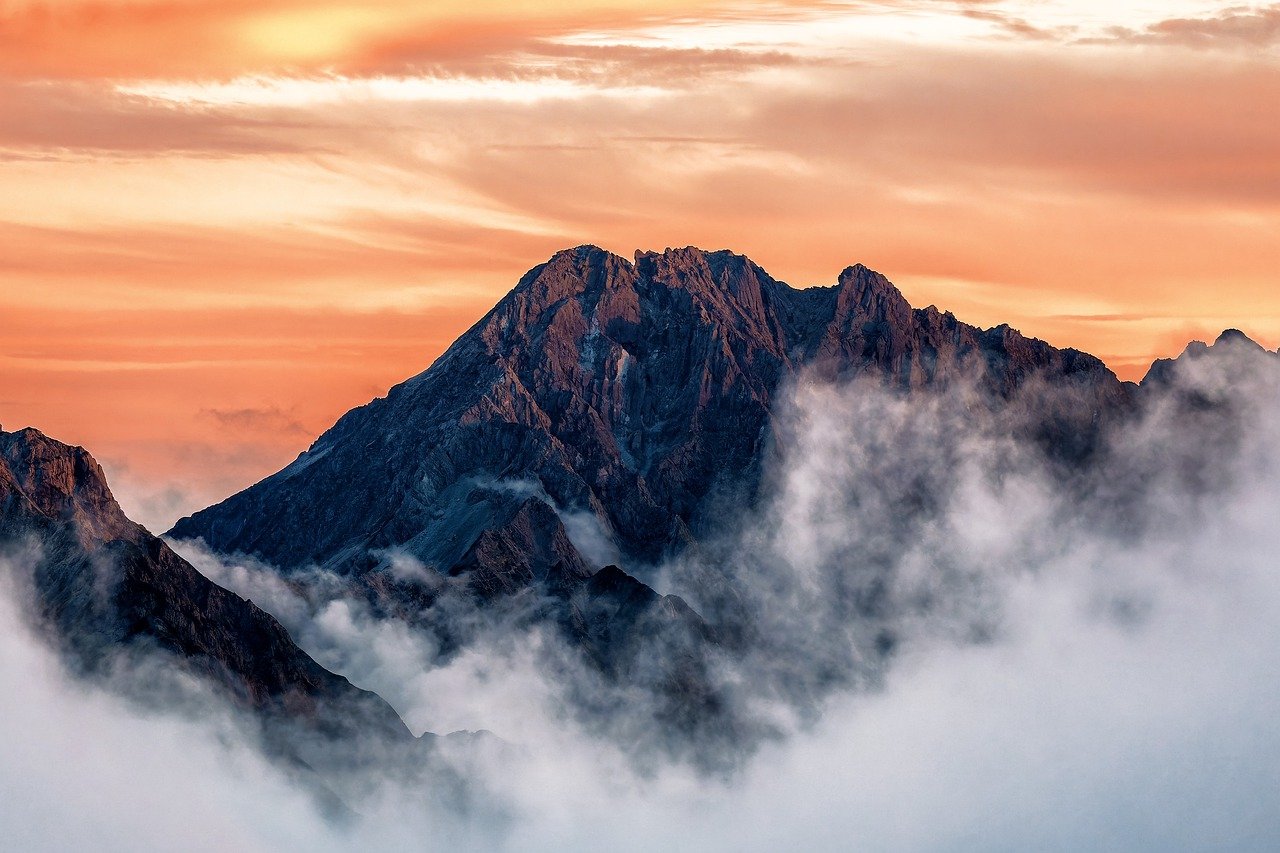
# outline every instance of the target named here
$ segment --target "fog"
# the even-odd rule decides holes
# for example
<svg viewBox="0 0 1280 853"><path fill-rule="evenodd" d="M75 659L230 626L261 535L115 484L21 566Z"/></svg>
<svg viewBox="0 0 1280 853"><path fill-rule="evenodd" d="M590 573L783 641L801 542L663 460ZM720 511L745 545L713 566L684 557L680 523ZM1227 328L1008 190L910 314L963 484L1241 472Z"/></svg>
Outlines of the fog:
<svg viewBox="0 0 1280 853"><path fill-rule="evenodd" d="M404 621L382 618L323 572L288 585L270 567L212 556L191 542L178 545L201 571L273 612L316 660L388 699L415 732L487 729L497 737L443 742L441 754L479 793L480 807L452 813L422 789L385 779L340 824L323 818L308 794L254 750L230 711L162 715L63 674L52 652L23 625L21 588L8 584L0 612L0 700L9 735L0 740L0 823L16 848L227 849L1011 850L1274 849L1280 845L1280 727L1280 409L1280 373L1274 357L1230 339L1204 357L1181 361L1174 390L1150 389L1141 413L1111 432L1094 463L1082 469L1053 461L1022 427L1056 390L1036 388L992 415L964 388L907 398L864 382L836 385L801 379L779 407L763 497L692 553L648 571L703 612L752 622L740 651L716 657L716 675L750 736L715 770L662 748L645 693L602 685L549 631L508 615L471 619L468 646L450 651ZM604 725L573 703L573 688L622 691ZM406 555L393 555L402 578L427 571Z"/></svg>
<svg viewBox="0 0 1280 853"><path fill-rule="evenodd" d="M307 796L254 750L238 720L214 704L202 719L146 711L104 686L79 682L67 674L52 649L26 626L25 591L13 579L21 577L22 563L35 559L31 553L7 555L0 563L0 626L0 716L6 725L0 747L0 846L12 850L264 850L321 841L329 833Z"/></svg>

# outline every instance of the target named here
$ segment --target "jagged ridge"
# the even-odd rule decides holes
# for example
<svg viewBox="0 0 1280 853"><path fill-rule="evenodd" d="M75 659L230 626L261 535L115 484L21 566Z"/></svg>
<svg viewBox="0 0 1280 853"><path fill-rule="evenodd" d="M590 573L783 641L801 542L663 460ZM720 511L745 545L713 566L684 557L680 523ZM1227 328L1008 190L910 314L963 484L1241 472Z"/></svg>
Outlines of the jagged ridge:
<svg viewBox="0 0 1280 853"><path fill-rule="evenodd" d="M845 269L835 286L797 290L777 281L744 256L689 248L637 254L633 262L589 245L561 252L523 276L516 288L426 371L344 417L293 464L249 489L176 524L173 536L202 539L218 551L247 553L287 569L315 563L358 575L379 569L386 549L401 549L445 574L471 561L484 531L503 530L535 501L590 518L632 564L656 560L693 542L720 495L752 496L768 444L770 408L781 384L806 369L833 378L869 373L907 390L975 377L995 397L1008 397L1035 374L1084 388L1095 410L1120 402L1130 393L1098 359L1074 350L1060 350L1004 326L982 331L933 308L913 309L886 278L860 265ZM541 580L550 562L561 561L578 577L591 571L576 549L554 546L537 567L512 554L492 571ZM544 536L560 538L559 519L549 519Z"/></svg>
<svg viewBox="0 0 1280 853"><path fill-rule="evenodd" d="M141 644L171 653L176 664L221 686L235 703L331 736L364 736L411 740L408 730L386 702L319 665L295 644L276 619L251 603L208 580L160 540L127 518L112 495L100 466L83 448L67 446L29 428L11 433L0 431L0 550L12 552L17 569L30 568L41 623L50 626L77 666L92 673L115 653ZM33 544L35 551L18 556L17 551Z"/></svg>

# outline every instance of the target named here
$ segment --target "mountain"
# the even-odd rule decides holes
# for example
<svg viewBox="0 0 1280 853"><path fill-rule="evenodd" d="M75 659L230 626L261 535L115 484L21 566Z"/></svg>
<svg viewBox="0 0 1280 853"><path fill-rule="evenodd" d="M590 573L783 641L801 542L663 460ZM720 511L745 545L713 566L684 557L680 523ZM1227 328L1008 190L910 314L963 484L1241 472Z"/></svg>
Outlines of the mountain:
<svg viewBox="0 0 1280 853"><path fill-rule="evenodd" d="M240 707L253 710L267 723L276 748L299 759L290 738L314 736L412 742L413 738L396 713L383 700L322 667L295 644L277 620L253 604L209 581L156 537L128 519L112 495L100 466L84 449L59 443L34 429L0 433L0 553L34 603L33 619L67 654L72 666L86 675L115 676L121 657L159 651L172 669L196 675Z"/></svg>
<svg viewBox="0 0 1280 853"><path fill-rule="evenodd" d="M317 565L355 576L384 570L393 554L407 554L442 574L467 574L483 594L513 591L545 578L552 568L579 582L612 557L636 566L655 562L695 542L721 504L752 500L770 442L769 413L781 386L807 371L835 380L867 373L906 391L973 380L993 399L1008 399L1034 376L1081 389L1088 398L1081 417L1086 430L1100 411L1121 405L1131 392L1098 359L1076 350L1060 350L1004 326L982 331L934 308L913 309L887 278L860 265L845 269L835 286L793 290L738 254L687 249L637 253L634 263L590 245L560 252L525 275L510 293L427 370L345 416L285 469L227 500L178 522L171 536L202 539L217 552L248 554L286 570Z"/></svg>
<svg viewBox="0 0 1280 853"><path fill-rule="evenodd" d="M511 292L425 371L344 416L288 467L225 501L180 521L168 535L265 561L299 582L315 568L346 577L352 592L434 634L444 651L466 645L475 621L456 619L458 594L504 613L521 601L526 620L554 624L611 682L644 686L663 698L660 716L728 738L739 737L713 674L717 655L732 655L752 629L727 572L707 571L704 584L716 587L716 613L701 614L679 597L654 591L653 565L694 547L726 517L738 517L756 501L773 444L771 416L790 384L812 377L838 382L866 378L906 394L961 385L993 410L1052 386L1015 426L1040 442L1050 456L1072 462L1088 456L1103 424L1129 407L1134 390L1092 356L1025 337L1007 326L980 330L934 308L914 309L885 277L861 265L846 268L834 286L795 290L741 255L690 248L636 253L634 261L584 245L559 253L527 273ZM867 657L888 653L892 643L881 637ZM584 704L599 705L600 690L586 690Z"/></svg>
<svg viewBox="0 0 1280 853"><path fill-rule="evenodd" d="M769 573L770 536L738 536L763 520L764 477L788 435L774 430L794 386L815 380L911 396L958 389L957 423L1025 438L1053 470L1057 489L1104 496L1105 518L1134 524L1131 494L1107 436L1149 401L1169 401L1197 438L1176 468L1196 486L1225 482L1235 411L1249 402L1230 392L1230 375L1277 359L1236 330L1154 365L1141 387L1121 382L1095 357L1023 336L1007 326L980 330L932 307L915 310L886 278L860 265L844 269L834 286L794 290L740 255L689 248L637 254L632 261L586 245L561 252L536 268L428 369L344 416L289 466L239 494L177 523L170 536L271 563L314 603L329 595L354 596L435 636L442 661L493 624L555 630L584 667L554 667L580 720L606 727L640 752L696 750L694 761L717 768L772 732L759 700L782 701L804 715L840 684L874 684L897 643L900 623L935 605L892 593L894 562L921 534L952 481L943 453L931 473L890 452L863 487L880 493L827 495L843 519L860 512L876 534L847 541L820 568L834 581L811 599L797 598ZM266 720L277 751L304 764L334 753L307 749L315 733L358 746L418 744L389 705L311 660L271 615L203 577L164 543L125 517L89 454L25 430L0 434L0 557L29 573L36 616L86 674L109 673L123 655L159 650ZM690 597L659 593L657 565L694 553L667 582ZM811 607L779 621L768 613L787 594ZM409 767L421 771L428 752L409 752ZM637 725L636 714L657 716L663 726ZM948 572L946 554L929 571Z"/></svg>
<svg viewBox="0 0 1280 853"><path fill-rule="evenodd" d="M1201 341L1191 341L1178 357L1155 360L1142 380L1142 387L1177 385L1180 372L1203 359L1217 356L1221 358L1242 357L1256 363L1266 363L1266 357L1273 357L1279 353L1272 353L1237 329L1227 329L1222 332L1211 345Z"/></svg>

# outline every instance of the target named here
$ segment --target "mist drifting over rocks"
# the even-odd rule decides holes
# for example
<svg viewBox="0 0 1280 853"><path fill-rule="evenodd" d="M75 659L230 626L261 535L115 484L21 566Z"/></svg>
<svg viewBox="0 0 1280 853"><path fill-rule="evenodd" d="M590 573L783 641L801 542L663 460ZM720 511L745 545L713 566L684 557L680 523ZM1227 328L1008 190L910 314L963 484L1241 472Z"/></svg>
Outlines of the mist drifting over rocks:
<svg viewBox="0 0 1280 853"><path fill-rule="evenodd" d="M594 515L563 524L578 551L623 559L622 569L590 575L575 633L562 631L552 582L500 597L478 596L467 577L444 575L403 547L368 554L399 584L422 589L423 612L364 593L332 566L281 567L214 554L194 540L171 543L200 573L269 612L317 663L387 700L416 736L430 731L432 772L393 752L346 780L340 816L239 733L238 714L210 695L201 713L129 703L109 679L86 683L67 676L33 632L20 585L4 588L3 702L20 733L0 744L5 787L0 819L28 849L61 849L82 836L122 849L225 849L219 827L234 826L236 849L720 850L1273 849L1280 841L1280 735L1273 723L1280 688L1280 358L1235 333L1154 368L1149 379L1081 451L1045 439L1046 414L1088 412L1089 389L1031 374L992 406L989 377L965 373L936 388L801 369L772 392L758 491L748 502L731 492L709 499L696 540L654 562L630 561ZM705 633L660 632L653 643L577 645L634 614L656 606L684 620L682 605L696 616ZM486 501L517 500L526 518L580 512L529 476L482 482ZM707 703L672 705L665 690L672 660L696 668ZM22 578L32 555L9 551L5 575Z"/></svg>

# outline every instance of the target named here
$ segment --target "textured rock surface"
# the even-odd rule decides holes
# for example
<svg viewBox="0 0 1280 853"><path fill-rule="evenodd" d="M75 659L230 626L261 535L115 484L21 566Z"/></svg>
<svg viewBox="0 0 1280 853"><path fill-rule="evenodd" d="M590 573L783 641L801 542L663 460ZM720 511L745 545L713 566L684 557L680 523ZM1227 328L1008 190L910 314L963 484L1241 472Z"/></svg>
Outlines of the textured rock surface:
<svg viewBox="0 0 1280 853"><path fill-rule="evenodd" d="M290 466L239 494L176 524L171 536L200 539L221 554L249 554L288 573L318 566L351 578L351 591L432 633L444 654L467 644L471 620L460 620L450 592L464 587L474 601L558 627L610 683L649 695L667 730L694 733L697 743L751 741L726 689L714 676L718 656L735 654L751 633L752 617L724 573L708 569L698 612L677 596L662 596L644 582L650 566L697 543L729 514L754 505L772 445L771 414L790 383L807 376L836 381L870 377L904 393L959 384L993 407L1044 386L1055 390L1026 406L1036 417L1012 428L1028 429L1053 453L1073 459L1090 453L1102 420L1127 406L1132 391L1093 356L1030 339L1006 326L981 330L933 308L915 310L886 278L860 265L847 268L834 286L797 290L775 280L744 256L689 248L636 255L634 262L588 245L561 252L527 273L510 293L424 372L343 417ZM575 706L593 720L626 716L597 686L578 690ZM416 561L412 578L395 567L405 560Z"/></svg>
<svg viewBox="0 0 1280 853"><path fill-rule="evenodd" d="M90 673L109 663L114 654L129 649L158 648L172 654L180 666L221 686L239 704L327 735L387 736L408 741L411 736L394 711L376 695L354 687L345 678L328 671L297 647L277 620L251 603L207 580L163 542L126 518L113 497L100 467L84 449L59 443L30 428L12 433L0 432L0 551L10 553L15 571L29 567L39 620L71 654L74 663Z"/></svg>
<svg viewBox="0 0 1280 853"><path fill-rule="evenodd" d="M247 553L285 569L317 564L357 576L385 565L388 548L411 555L441 573L476 572L481 589L508 591L544 575L555 562L580 579L593 570L561 520L584 523L631 565L655 561L693 542L721 499L752 500L770 438L769 412L782 384L806 368L833 379L868 374L907 390L973 380L994 399L1006 398L1035 376L1079 388L1081 397L1058 433L1074 434L1131 393L1097 358L1072 350L1059 350L1004 326L983 331L935 309L914 310L886 278L860 265L845 269L835 286L797 290L775 280L748 259L731 253L681 249L622 258L589 245L559 253L524 276L516 288L426 371L345 416L291 465L248 490L178 523L171 535L202 539L220 553ZM560 512L539 514L536 533L528 528L531 498Z"/></svg>

